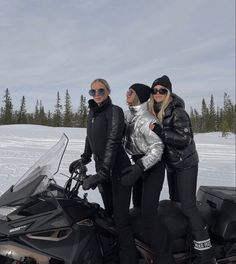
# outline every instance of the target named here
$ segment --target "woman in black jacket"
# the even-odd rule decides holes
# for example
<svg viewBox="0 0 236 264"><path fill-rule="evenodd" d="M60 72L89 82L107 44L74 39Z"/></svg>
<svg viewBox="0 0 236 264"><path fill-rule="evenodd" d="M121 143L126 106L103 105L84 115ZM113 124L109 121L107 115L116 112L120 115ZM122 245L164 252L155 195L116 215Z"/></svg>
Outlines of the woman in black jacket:
<svg viewBox="0 0 236 264"><path fill-rule="evenodd" d="M109 96L110 92L110 85L103 79L96 79L91 84L91 88L89 92L93 99L89 100L89 111L87 127L87 133L84 152L79 160L72 162L68 170L72 172L77 169L83 164L84 165L90 162L93 154L96 170L96 174L88 177L83 183L83 189L87 190L91 188L95 188L99 184L99 190L101 194L106 212L110 216L114 215L115 222L118 230L119 238L119 249L120 263L129 264L136 264L137 262L135 245L129 221L129 209L131 192L131 188L120 184L119 178L122 170L130 165L130 161L122 145L122 139L125 127L123 110L120 107L113 105Z"/></svg>
<svg viewBox="0 0 236 264"><path fill-rule="evenodd" d="M170 198L172 200L180 202L183 212L188 219L193 238L195 253L194 264L209 264L216 263L212 253L211 243L207 229L201 216L196 206L196 192L198 169L198 164L199 160L195 145L190 119L184 108L184 101L179 97L172 93L172 85L168 77L165 75L153 81L152 88L152 94L150 102L150 111L156 115L162 125L158 124L151 124L150 127L162 140L165 146L164 153L164 160L166 164Z"/></svg>

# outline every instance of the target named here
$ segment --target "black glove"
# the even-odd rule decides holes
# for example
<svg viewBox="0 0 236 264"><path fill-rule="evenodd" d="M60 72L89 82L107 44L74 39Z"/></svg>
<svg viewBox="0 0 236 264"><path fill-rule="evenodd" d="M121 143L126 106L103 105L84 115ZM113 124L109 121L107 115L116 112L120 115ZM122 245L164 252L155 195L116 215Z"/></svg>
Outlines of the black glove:
<svg viewBox="0 0 236 264"><path fill-rule="evenodd" d="M153 126L154 124L153 132L156 134L162 139L162 135L163 137L162 132L162 126L158 123L154 123Z"/></svg>
<svg viewBox="0 0 236 264"><path fill-rule="evenodd" d="M128 167L123 170L122 171L122 176L121 181L122 185L127 186L131 186L137 181L139 177L141 177L143 173L143 168L142 170L141 166L136 163L137 164L132 165Z"/></svg>
<svg viewBox="0 0 236 264"><path fill-rule="evenodd" d="M99 183L106 181L109 179L109 172L101 168L97 174L88 176L86 179L84 179L82 187L83 187L83 190L95 189Z"/></svg>
<svg viewBox="0 0 236 264"><path fill-rule="evenodd" d="M84 159L81 158L81 159L76 160L72 162L69 166L69 171L71 174L75 172L76 170L80 170L81 168L85 166L85 162Z"/></svg>

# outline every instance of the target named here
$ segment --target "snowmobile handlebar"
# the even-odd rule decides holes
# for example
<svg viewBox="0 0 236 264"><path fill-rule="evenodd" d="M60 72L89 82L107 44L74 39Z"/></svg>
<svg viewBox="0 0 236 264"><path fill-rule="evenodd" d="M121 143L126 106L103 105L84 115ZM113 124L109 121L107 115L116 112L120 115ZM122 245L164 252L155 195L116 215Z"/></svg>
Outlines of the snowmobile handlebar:
<svg viewBox="0 0 236 264"><path fill-rule="evenodd" d="M70 198L78 195L78 191L80 187L83 183L84 179L88 177L86 173L87 171L87 167L84 165L77 169L76 171L72 172L70 177L66 183L64 192L67 197ZM76 183L72 189L71 188L73 180L77 181L76 182Z"/></svg>

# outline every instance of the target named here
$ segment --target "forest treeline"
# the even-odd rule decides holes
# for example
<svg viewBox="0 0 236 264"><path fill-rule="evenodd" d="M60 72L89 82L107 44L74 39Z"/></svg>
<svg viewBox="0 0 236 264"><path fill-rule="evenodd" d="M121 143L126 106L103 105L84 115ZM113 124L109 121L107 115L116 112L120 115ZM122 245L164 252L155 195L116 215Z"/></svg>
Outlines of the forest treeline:
<svg viewBox="0 0 236 264"><path fill-rule="evenodd" d="M7 88L4 94L0 111L0 124L34 124L58 127L86 127L87 122L88 108L86 98L81 94L77 112L73 112L71 97L67 89L65 93L63 103L60 95L58 91L55 100L54 110L45 112L42 100L36 100L36 103L34 112L28 113L27 109L25 96L22 96L19 109L14 109L9 89ZM194 108L190 108L190 116L194 133L202 133L220 131L225 135L230 132L235 133L235 119L236 105L232 103L230 96L224 92L223 103L222 107L215 106L213 94L208 105L203 97L201 104L201 111L199 112Z"/></svg>
<svg viewBox="0 0 236 264"><path fill-rule="evenodd" d="M202 99L201 106L201 110L200 114L196 109L191 108L190 112L190 116L194 133L201 133L221 131L223 136L230 132L235 133L235 128L236 114L235 116L236 109L236 105L231 102L230 96L226 93L224 93L223 100L223 107L215 107L214 98L212 94L210 100L209 104L208 106L204 98Z"/></svg>
<svg viewBox="0 0 236 264"><path fill-rule="evenodd" d="M73 112L71 97L68 90L66 90L63 103L59 91L56 95L54 108L53 112L49 111L45 111L42 100L36 100L34 112L28 113L26 105L26 100L25 96L22 96L19 109L14 109L9 89L7 88L3 97L3 105L0 110L0 124L33 124L50 126L57 127L86 127L87 121L88 109L86 99L83 95L80 96L80 100L77 112Z"/></svg>

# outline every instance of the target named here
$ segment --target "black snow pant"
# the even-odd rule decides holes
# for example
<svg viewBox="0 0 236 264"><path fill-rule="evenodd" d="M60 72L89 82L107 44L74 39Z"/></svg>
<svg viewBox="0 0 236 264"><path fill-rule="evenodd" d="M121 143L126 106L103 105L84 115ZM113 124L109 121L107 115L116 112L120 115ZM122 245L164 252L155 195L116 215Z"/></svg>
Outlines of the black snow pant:
<svg viewBox="0 0 236 264"><path fill-rule="evenodd" d="M120 264L137 264L138 260L136 248L135 246L133 234L130 221L129 210L131 195L131 187L123 186L118 178L119 175L113 173L112 178L113 202L114 218L116 226L118 232L119 250Z"/></svg>
<svg viewBox="0 0 236 264"><path fill-rule="evenodd" d="M102 198L104 206L107 216L112 217L113 215L113 197L112 188L112 184L109 178L109 181L100 183L98 186L98 188ZM101 164L101 163L94 155L95 160L95 164L96 172L98 172L100 168Z"/></svg>
<svg viewBox="0 0 236 264"><path fill-rule="evenodd" d="M196 189L197 185L198 165L188 169L180 170L167 169L167 178L169 187L169 191L170 199L174 201L180 202L181 206L183 212L187 218L193 233L195 233L199 230L203 230L205 226L204 222L196 205Z"/></svg>
<svg viewBox="0 0 236 264"><path fill-rule="evenodd" d="M196 189L197 185L198 165L188 169L180 170L167 169L167 176L169 188L170 199L175 201L180 202L181 207L183 212L187 218L190 226L193 238L194 246L195 253L196 257L195 263L205 263L209 264L211 263L215 263L213 259L213 253L209 236L208 232L203 219L196 205Z"/></svg>
<svg viewBox="0 0 236 264"><path fill-rule="evenodd" d="M99 191L100 191L106 212L109 217L113 216L118 233L119 253L120 264L137 264L138 262L137 257L137 253L130 221L129 210L131 195L131 187L122 186L119 179L120 177L120 171L113 171L112 178L111 176L111 181L105 183L101 183L99 187Z"/></svg>
<svg viewBox="0 0 236 264"><path fill-rule="evenodd" d="M104 182L98 185L98 188L102 198L104 206L106 213L107 216L112 217L114 212L113 211L113 198L112 189L112 185L111 181L107 181L109 182Z"/></svg>
<svg viewBox="0 0 236 264"><path fill-rule="evenodd" d="M164 163L161 161L154 166L150 169L144 172L142 184L138 181L136 186L134 186L133 201L135 204L135 206L139 206L139 202L141 201L141 213L143 226L145 233L145 238L147 242L151 245L151 248L155 254L156 258L154 263L163 264L170 264L175 263L171 251L171 246L167 229L158 213L157 209L159 201L160 193L161 192L164 180L165 170ZM140 193L140 186L142 186L142 189ZM134 188L138 186L138 188Z"/></svg>

